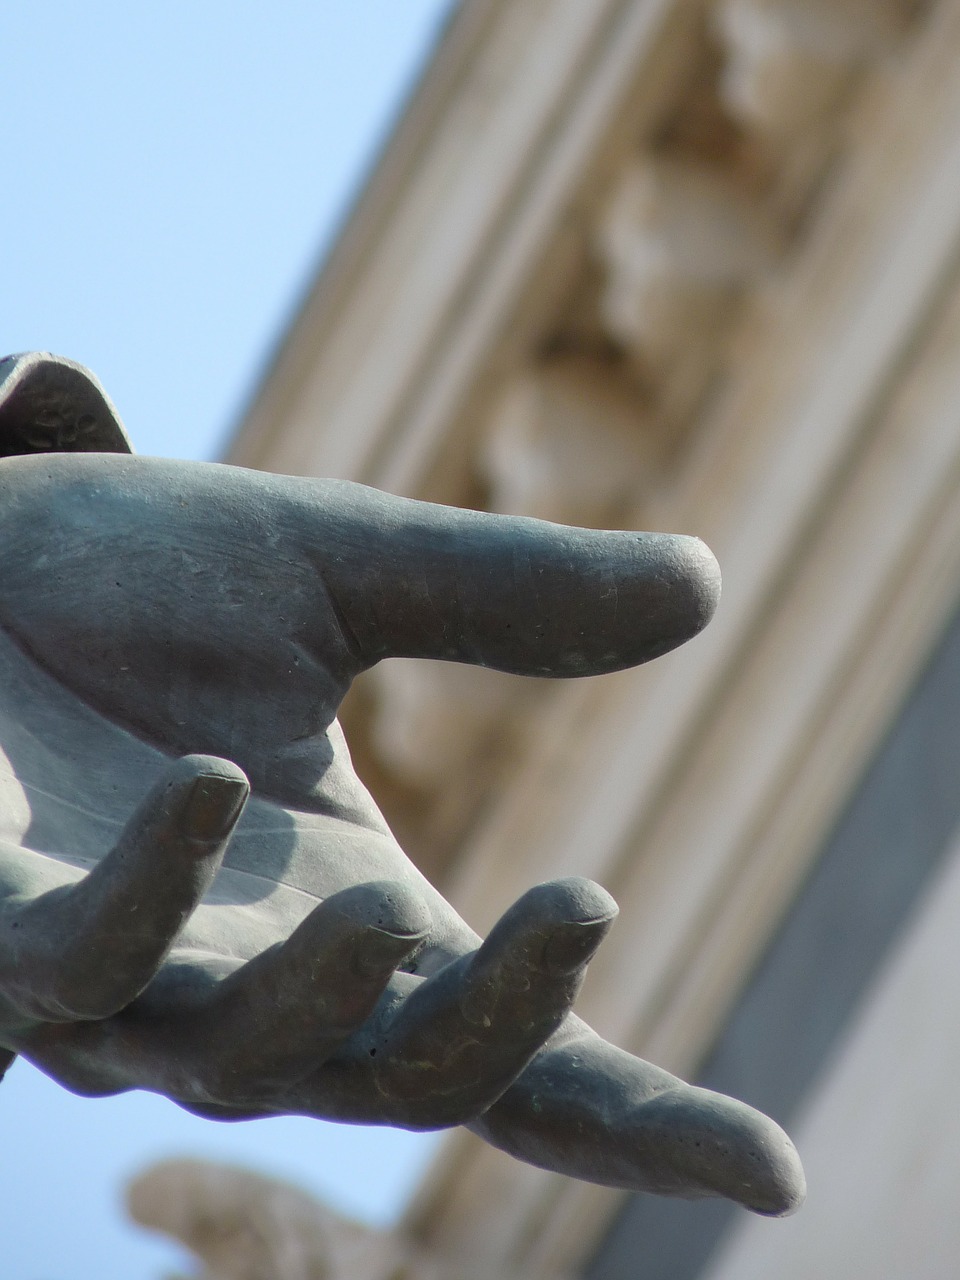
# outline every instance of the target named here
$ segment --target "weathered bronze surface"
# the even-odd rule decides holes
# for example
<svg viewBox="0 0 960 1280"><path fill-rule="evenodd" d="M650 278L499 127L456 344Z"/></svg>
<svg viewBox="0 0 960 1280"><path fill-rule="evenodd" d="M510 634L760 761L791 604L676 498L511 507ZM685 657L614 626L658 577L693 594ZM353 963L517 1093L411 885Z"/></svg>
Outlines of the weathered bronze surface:
<svg viewBox="0 0 960 1280"><path fill-rule="evenodd" d="M607 892L582 878L535 886L508 910L483 944L407 859L353 769L335 714L353 677L386 656L442 658L536 676L586 676L638 664L672 649L706 625L718 600L719 574L711 554L695 538L577 529L402 500L361 486L132 456L114 409L85 369L54 357L35 355L0 362L0 695L0 1046L24 1055L72 1091L94 1095L145 1087L209 1118L234 1119L286 1113L426 1129L465 1123L490 1142L534 1164L613 1186L690 1196L724 1195L764 1214L788 1213L803 1200L803 1174L794 1148L776 1124L739 1102L695 1088L603 1041L569 1011L589 961L617 912Z"/></svg>

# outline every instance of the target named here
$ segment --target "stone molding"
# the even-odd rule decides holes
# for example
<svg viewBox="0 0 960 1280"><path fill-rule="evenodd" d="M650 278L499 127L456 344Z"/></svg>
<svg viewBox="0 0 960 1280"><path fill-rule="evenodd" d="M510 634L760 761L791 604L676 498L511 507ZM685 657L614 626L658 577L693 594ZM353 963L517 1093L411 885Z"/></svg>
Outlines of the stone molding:
<svg viewBox="0 0 960 1280"><path fill-rule="evenodd" d="M890 53L904 33L909 13L902 0L720 0L716 10L716 26L725 46L726 60L721 80L721 97L732 113L750 125L781 140L822 123L838 103L856 71L870 61Z"/></svg>
<svg viewBox="0 0 960 1280"><path fill-rule="evenodd" d="M952 370L956 251L960 240L960 95L953 70L960 48L960 22L947 0L915 14L916 6L878 0L860 22L859 0L542 3L523 8L465 3L430 76L441 77L471 19L470 76L445 81L447 133L435 122L390 198L339 311L320 324L308 306L231 459L282 469L331 471L422 497L563 519L700 533L724 565L726 596L715 624L690 647L635 673L545 691L519 709L513 691L474 697L457 675L385 676L347 727L399 777L398 813L424 813L476 779L468 763L481 740L520 734L508 772L486 776L484 800L449 823L433 868L472 924L483 929L529 882L563 873L594 874L620 898L623 914L584 992L583 1013L608 1034L682 1072L695 1066L931 642L960 586L955 428L960 396ZM585 1257L612 1208L611 1193L549 1177L459 1135L451 1138L410 1219L416 1234L444 1249L482 1255L546 1280ZM469 740L426 765L416 760L418 742ZM415 820L403 832L416 854Z"/></svg>
<svg viewBox="0 0 960 1280"><path fill-rule="evenodd" d="M654 488L664 465L665 444L649 420L637 391L601 361L571 356L533 364L507 381L492 409L487 430L477 444L477 470L485 484L487 509L507 514L527 515L569 524L602 527L636 502L638 489Z"/></svg>

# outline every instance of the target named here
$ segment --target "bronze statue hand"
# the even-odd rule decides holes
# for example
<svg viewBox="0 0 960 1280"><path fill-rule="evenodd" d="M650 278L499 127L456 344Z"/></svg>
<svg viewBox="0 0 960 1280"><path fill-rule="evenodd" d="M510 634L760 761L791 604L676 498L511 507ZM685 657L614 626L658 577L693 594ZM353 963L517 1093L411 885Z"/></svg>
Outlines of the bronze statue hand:
<svg viewBox="0 0 960 1280"><path fill-rule="evenodd" d="M105 1093L145 1086L208 1116L231 1118L289 1112L420 1129L463 1123L522 1159L600 1183L684 1195L726 1195L762 1213L788 1213L803 1200L803 1174L790 1142L775 1124L740 1103L701 1091L607 1044L568 1013L585 967L616 912L602 888L574 879L534 888L509 909L483 945L405 857L353 770L334 715L353 676L385 656L437 657L534 675L582 676L652 659L700 630L714 610L719 584L713 557L694 539L573 529L410 502L350 484L268 476L231 468L98 454L51 454L0 460L0 759L2 919L0 1041L78 1092Z"/></svg>

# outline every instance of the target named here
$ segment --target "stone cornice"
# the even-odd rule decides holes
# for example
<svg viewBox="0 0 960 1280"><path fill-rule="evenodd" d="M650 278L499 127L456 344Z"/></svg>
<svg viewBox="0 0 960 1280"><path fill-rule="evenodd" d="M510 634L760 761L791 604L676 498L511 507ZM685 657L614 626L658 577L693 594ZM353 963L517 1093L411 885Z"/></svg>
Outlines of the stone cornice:
<svg viewBox="0 0 960 1280"><path fill-rule="evenodd" d="M352 475L398 489L418 484L419 475L409 456L415 438L420 452L457 410L457 398L496 339L597 152L608 148L638 63L658 52L642 96L655 110L686 47L673 29L701 6L691 0L603 0L587 5L571 0L512 5L505 0L473 0L461 7L396 137L327 265L319 275L229 453L232 461L299 472ZM379 369L376 380L364 375L372 365Z"/></svg>
<svg viewBox="0 0 960 1280"><path fill-rule="evenodd" d="M332 472L424 497L569 520L679 530L705 536L725 567L725 599L714 625L692 645L636 673L560 688L477 682L469 671L382 671L344 712L355 749L401 838L480 928L532 881L563 873L595 874L621 899L623 918L595 964L582 1008L605 1032L679 1071L693 1070L960 589L956 373L960 175L960 21L954 7L890 2L766 0L540 0L527 4L465 3L346 238L318 283L230 459L282 470ZM554 1280L584 1256L612 1207L609 1194L554 1178L455 1136L410 1220L424 1239Z"/></svg>

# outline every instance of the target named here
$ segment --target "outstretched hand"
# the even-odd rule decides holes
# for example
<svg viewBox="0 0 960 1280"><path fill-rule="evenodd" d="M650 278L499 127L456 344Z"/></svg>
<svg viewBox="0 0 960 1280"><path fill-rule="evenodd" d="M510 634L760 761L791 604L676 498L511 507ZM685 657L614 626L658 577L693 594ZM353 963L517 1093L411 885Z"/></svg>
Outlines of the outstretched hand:
<svg viewBox="0 0 960 1280"><path fill-rule="evenodd" d="M352 677L385 656L436 657L534 675L581 676L630 666L663 653L698 631L712 615L719 583L713 557L693 538L578 530L409 502L349 484L269 476L223 467L114 456L53 454L0 461L0 1046L25 1055L72 1090L94 1094L148 1087L210 1117L242 1118L286 1112L423 1129L466 1123L493 1143L532 1163L610 1185L685 1195L726 1195L762 1213L788 1213L803 1200L803 1176L793 1147L775 1124L744 1105L697 1089L605 1043L569 1012L587 965L617 911L602 888L578 878L535 887L509 908L483 944L407 860L353 770L335 715Z"/></svg>

